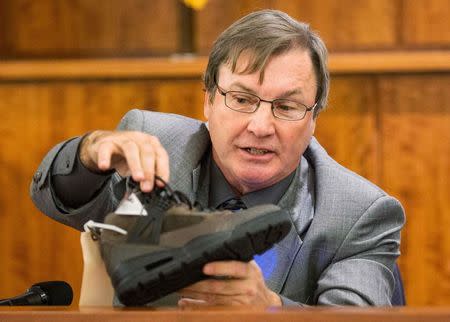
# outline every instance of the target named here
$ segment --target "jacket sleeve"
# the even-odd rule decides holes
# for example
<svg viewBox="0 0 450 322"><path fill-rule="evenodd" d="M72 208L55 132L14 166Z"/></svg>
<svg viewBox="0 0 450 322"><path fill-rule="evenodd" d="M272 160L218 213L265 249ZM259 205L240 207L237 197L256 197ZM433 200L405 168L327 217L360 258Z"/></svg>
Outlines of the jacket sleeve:
<svg viewBox="0 0 450 322"><path fill-rule="evenodd" d="M111 193L111 178L107 179L97 179L104 182L102 187L93 199L77 208L72 208L64 204L57 196L52 178L52 166L55 166L55 173L62 176L61 169L69 175L72 170L76 157L76 149L72 149L70 145L78 142L80 138L75 138L61 143L54 147L46 156L38 168L33 177L30 187L30 195L36 207L42 212L54 220L73 227L79 230L83 230L83 225L87 220L92 219L98 221L102 221L104 217L113 207L114 201ZM61 157L58 162L54 162L57 157ZM76 188L82 189L83 183ZM68 193L69 189L65 189L64 193ZM66 162L62 162L65 158Z"/></svg>
<svg viewBox="0 0 450 322"><path fill-rule="evenodd" d="M81 231L85 222L91 219L97 221L103 221L104 217L116 207L119 201L114 194L114 187L121 179L117 173L106 179L102 176L98 176L99 184L101 188L92 199L76 208L72 208L66 205L57 198L58 193L52 179L52 174L62 175L69 174L73 171L73 167L77 157L77 148L82 137L76 137L63 142L57 145L48 152L39 166L32 179L30 187L30 194L34 203L39 210L51 218L62 223L73 227ZM142 114L134 110L125 115L118 127L119 130L140 130L142 127ZM82 189L82 184L77 188Z"/></svg>
<svg viewBox="0 0 450 322"><path fill-rule="evenodd" d="M398 201L388 196L383 196L374 201L370 206L354 224L339 247L331 263L323 272L318 281L314 302L320 305L350 305L365 306L369 305L384 306L390 306L395 283L393 272L396 259L400 254L400 232L405 220L403 209Z"/></svg>

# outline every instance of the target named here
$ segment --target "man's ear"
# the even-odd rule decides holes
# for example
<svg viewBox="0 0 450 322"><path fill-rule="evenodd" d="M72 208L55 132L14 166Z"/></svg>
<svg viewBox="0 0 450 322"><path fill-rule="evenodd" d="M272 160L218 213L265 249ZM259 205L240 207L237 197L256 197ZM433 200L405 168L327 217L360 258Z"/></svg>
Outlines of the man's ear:
<svg viewBox="0 0 450 322"><path fill-rule="evenodd" d="M204 98L204 118L205 116L206 120L209 120L209 118L211 110L212 106L211 108L212 103L210 101L210 97L209 92L205 91Z"/></svg>

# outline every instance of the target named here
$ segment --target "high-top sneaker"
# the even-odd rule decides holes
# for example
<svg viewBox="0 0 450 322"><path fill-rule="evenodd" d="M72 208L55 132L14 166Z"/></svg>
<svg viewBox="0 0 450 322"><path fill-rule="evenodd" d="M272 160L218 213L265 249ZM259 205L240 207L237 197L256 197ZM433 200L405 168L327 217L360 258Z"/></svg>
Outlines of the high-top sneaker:
<svg viewBox="0 0 450 322"><path fill-rule="evenodd" d="M205 278L210 278L202 273L202 268L206 263L214 261L231 260L250 261L254 255L264 252L286 236L291 228L291 221L287 212L274 205L269 204L257 206L237 212L226 210L219 211L193 206L185 195L178 191L173 191L167 183L163 188L156 187L151 193L143 193L137 184L128 179L128 191L116 211L106 216L104 223L87 222L86 227L100 240L102 256L114 288L120 301L127 306L138 306L151 302Z"/></svg>

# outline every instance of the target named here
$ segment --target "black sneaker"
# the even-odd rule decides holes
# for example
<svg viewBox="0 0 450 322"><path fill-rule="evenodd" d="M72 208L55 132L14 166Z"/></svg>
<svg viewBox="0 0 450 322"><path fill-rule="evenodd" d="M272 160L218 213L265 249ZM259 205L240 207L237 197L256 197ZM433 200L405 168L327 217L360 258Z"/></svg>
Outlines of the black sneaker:
<svg viewBox="0 0 450 322"><path fill-rule="evenodd" d="M115 212L107 215L103 224L88 223L87 227L100 239L102 255L115 290L121 302L128 306L139 306L154 301L189 285L206 278L211 278L202 273L202 268L206 263L214 261L231 260L250 261L254 255L262 253L286 236L291 227L291 221L287 212L274 205L261 205L237 212L212 210L204 210L198 207L193 207L187 197L179 191L172 191L167 184L162 188L157 187L150 193L144 193L140 191L137 184L131 183L132 190L128 192Z"/></svg>

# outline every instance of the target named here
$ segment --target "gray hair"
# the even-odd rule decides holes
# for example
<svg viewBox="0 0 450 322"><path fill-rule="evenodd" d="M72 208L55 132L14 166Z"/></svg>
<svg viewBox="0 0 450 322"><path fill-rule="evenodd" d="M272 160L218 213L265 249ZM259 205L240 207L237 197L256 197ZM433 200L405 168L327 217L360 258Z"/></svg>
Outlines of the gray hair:
<svg viewBox="0 0 450 322"><path fill-rule="evenodd" d="M315 32L311 30L308 24L297 21L284 12L273 10L260 10L247 15L238 20L226 29L216 40L210 53L207 68L204 75L205 90L209 93L209 100L213 101L216 89L216 84L219 67L223 64L230 64L232 72L235 72L237 62L240 55L244 52L250 53L253 57L251 62L242 73L253 73L260 70L260 80L262 81L266 64L271 57L284 53L295 47L303 48L309 51L317 81L316 107L314 111L315 118L326 105L329 89L329 74L327 64L327 50L322 40Z"/></svg>

